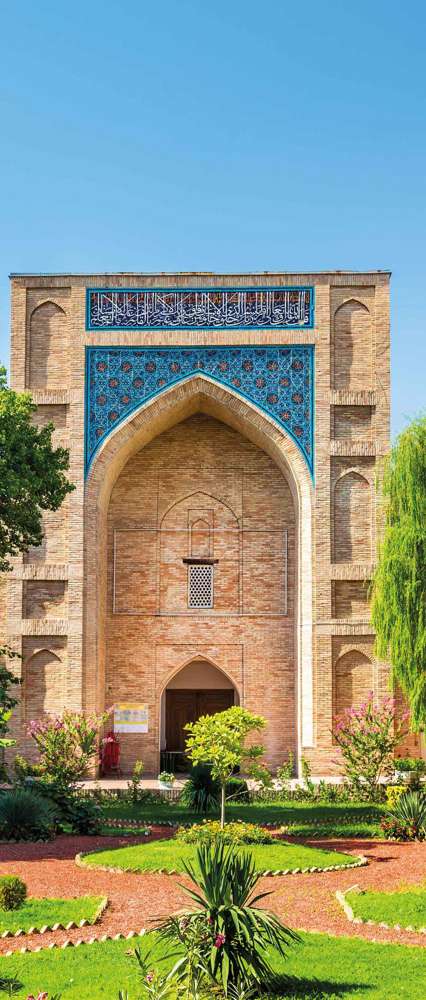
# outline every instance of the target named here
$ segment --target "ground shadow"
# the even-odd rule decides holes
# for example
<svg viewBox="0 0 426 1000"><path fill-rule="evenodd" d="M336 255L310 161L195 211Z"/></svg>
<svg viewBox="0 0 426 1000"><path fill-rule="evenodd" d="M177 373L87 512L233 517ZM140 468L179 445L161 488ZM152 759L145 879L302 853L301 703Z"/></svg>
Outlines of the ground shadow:
<svg viewBox="0 0 426 1000"><path fill-rule="evenodd" d="M366 990L371 988L370 984L359 982L340 982L314 978L279 976L274 976L266 985L267 993L261 995L270 1000L305 1000L339 1000L347 994L360 989Z"/></svg>

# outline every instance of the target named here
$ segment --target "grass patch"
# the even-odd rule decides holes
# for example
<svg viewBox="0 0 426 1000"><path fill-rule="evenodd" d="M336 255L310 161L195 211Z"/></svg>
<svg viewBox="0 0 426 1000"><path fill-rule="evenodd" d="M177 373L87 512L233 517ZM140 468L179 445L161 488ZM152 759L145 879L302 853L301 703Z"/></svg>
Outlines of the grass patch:
<svg viewBox="0 0 426 1000"><path fill-rule="evenodd" d="M326 823L322 824L302 823L289 824L287 828L282 832L288 832L289 835L303 839L329 838L336 839L354 838L355 839L383 839L383 832L379 824L359 822L352 821L348 823L336 823L330 824Z"/></svg>
<svg viewBox="0 0 426 1000"><path fill-rule="evenodd" d="M84 859L90 864L122 868L123 870L140 872L161 869L182 871L182 861L195 861L196 847L173 839L150 842L86 854ZM243 850L252 854L258 871L318 867L354 863L355 857L338 852L289 843L278 840L276 844L258 845L245 845L238 849Z"/></svg>
<svg viewBox="0 0 426 1000"><path fill-rule="evenodd" d="M426 975L426 949L387 944L376 944L359 939L329 937L324 934L304 934L300 945L291 950L287 961L277 960L275 966L278 977L289 976L288 985L267 993L268 1000L337 1000L423 1000ZM115 1000L120 989L129 991L129 1000L135 1000L140 994L136 963L124 955L129 949L129 942L120 941L95 944L67 950L58 949L0 959L0 976L16 975L22 984L22 989L15 995L21 1000L38 990L45 990L52 994L60 991L64 1000ZM143 949L152 947L152 935L147 935L138 941ZM163 956L158 948L158 959Z"/></svg>
<svg viewBox="0 0 426 1000"><path fill-rule="evenodd" d="M56 923L66 924L73 920L77 925L83 918L92 924L95 920L99 909L105 897L99 896L83 896L75 898L63 899L48 898L42 899L28 898L19 909L10 911L0 909L0 933L7 930L13 932L19 929L26 931L32 927L40 928L45 925L51 926Z"/></svg>
<svg viewBox="0 0 426 1000"><path fill-rule="evenodd" d="M355 917L359 917L365 920L372 920L376 922L385 922L390 925L398 924L402 927L412 926L415 930L426 926L426 890L424 886L407 888L392 892L367 891L359 893L355 892L347 893L346 898L353 910Z"/></svg>
<svg viewBox="0 0 426 1000"><path fill-rule="evenodd" d="M267 803L257 802L248 804L232 802L227 805L227 817L229 821L239 820L261 824L270 823L277 826L287 825L292 827L291 833L306 838L314 836L375 838L381 837L380 820L385 810L381 805L365 803L335 804L314 804L310 802L294 803L279 801ZM103 812L106 828L110 819L130 819L139 821L141 825L161 823L188 824L200 822L200 816L190 811L176 802L160 802L153 804L140 804L134 805L118 800L103 804ZM219 818L215 813L208 818Z"/></svg>

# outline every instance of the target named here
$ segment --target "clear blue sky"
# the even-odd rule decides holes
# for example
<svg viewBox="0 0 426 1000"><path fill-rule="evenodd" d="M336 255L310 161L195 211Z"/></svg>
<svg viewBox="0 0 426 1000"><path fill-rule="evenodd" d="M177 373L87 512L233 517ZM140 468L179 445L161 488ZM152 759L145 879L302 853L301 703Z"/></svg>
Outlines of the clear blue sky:
<svg viewBox="0 0 426 1000"><path fill-rule="evenodd" d="M243 0L136 2L30 2L2 4L0 37L1 118L0 197L0 357L8 361L8 273L12 271L301 270L390 268L393 273L393 429L397 431L426 405L426 331L425 327L426 139L425 6L421 2L290 3Z"/></svg>

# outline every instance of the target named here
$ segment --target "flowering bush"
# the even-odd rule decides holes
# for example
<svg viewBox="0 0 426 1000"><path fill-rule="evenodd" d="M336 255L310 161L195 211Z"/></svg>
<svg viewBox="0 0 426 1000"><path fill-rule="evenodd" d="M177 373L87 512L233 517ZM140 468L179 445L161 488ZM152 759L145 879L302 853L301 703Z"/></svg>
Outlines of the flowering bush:
<svg viewBox="0 0 426 1000"><path fill-rule="evenodd" d="M98 749L99 733L109 714L85 716L81 713L65 711L61 717L50 717L41 721L31 721L27 732L35 742L40 753L39 772L59 786L69 789L82 779L90 763L97 757Z"/></svg>
<svg viewBox="0 0 426 1000"><path fill-rule="evenodd" d="M224 844L236 845L245 844L264 844L273 842L273 836L261 827L255 824L239 821L227 823L223 829L218 821L212 821L199 824L195 824L188 828L182 826L177 830L176 837L181 841L191 844L213 844L219 841Z"/></svg>
<svg viewBox="0 0 426 1000"><path fill-rule="evenodd" d="M406 785L390 785L386 787L386 803L391 812L398 802L400 798L406 791Z"/></svg>
<svg viewBox="0 0 426 1000"><path fill-rule="evenodd" d="M370 799L377 798L379 780L391 774L394 768L394 751L406 734L407 713L397 716L394 699L386 697L380 705L374 703L373 693L370 693L365 703L359 709L349 708L335 721L332 733L334 739L340 750L341 758L347 777L356 791Z"/></svg>

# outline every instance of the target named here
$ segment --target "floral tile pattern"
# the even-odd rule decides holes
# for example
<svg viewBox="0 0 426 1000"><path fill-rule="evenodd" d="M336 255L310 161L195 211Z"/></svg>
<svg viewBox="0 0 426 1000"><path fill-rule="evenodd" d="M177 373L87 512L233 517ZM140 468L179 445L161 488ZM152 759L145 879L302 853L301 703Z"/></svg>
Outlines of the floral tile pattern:
<svg viewBox="0 0 426 1000"><path fill-rule="evenodd" d="M314 349L311 345L301 346L287 346L143 347L86 347L86 401L85 460L87 473L95 454L103 441L131 412L169 387L194 375L202 374L229 388L235 393L249 400L275 420L296 442L305 459L311 474L313 473L313 415Z"/></svg>

